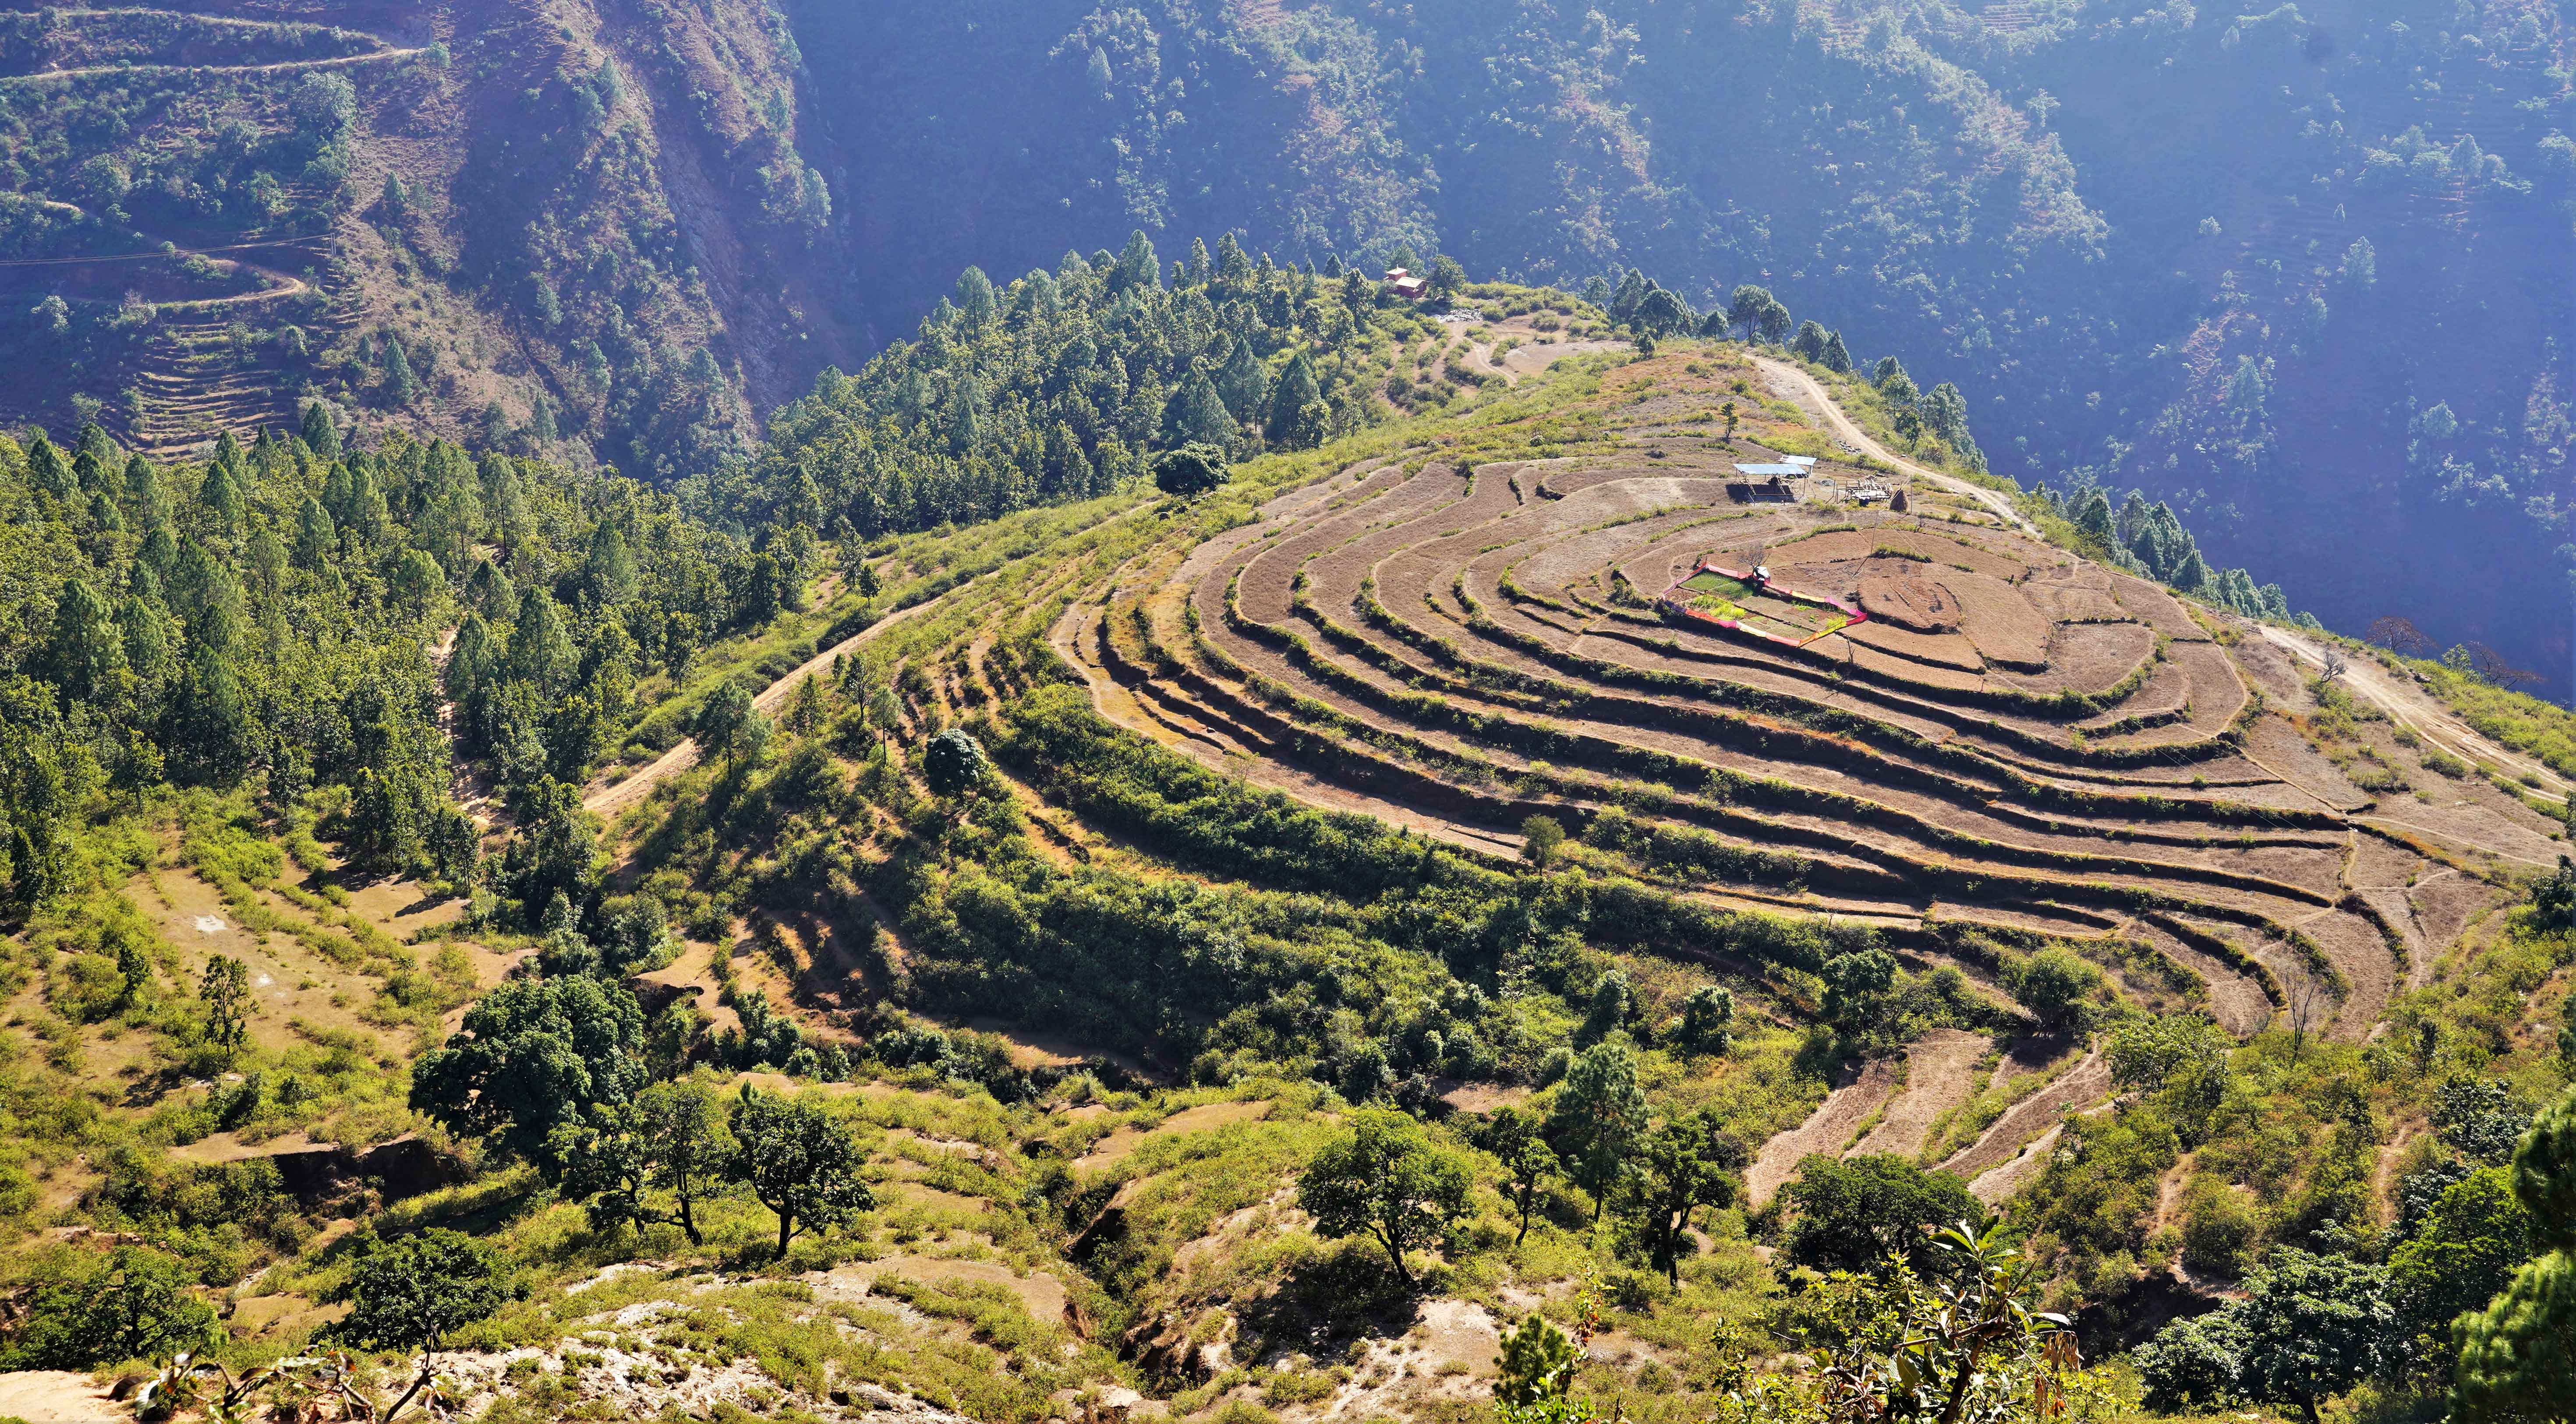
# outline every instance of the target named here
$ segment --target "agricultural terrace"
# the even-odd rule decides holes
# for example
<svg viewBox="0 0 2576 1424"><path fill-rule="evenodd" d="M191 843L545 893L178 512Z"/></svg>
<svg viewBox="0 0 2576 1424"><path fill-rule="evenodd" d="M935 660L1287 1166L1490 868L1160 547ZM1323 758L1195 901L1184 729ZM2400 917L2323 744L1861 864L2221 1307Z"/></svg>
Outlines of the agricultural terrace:
<svg viewBox="0 0 2576 1424"><path fill-rule="evenodd" d="M1367 904L1388 855L1434 857L1481 886L1521 865L1533 816L1570 833L1552 861L1597 887L1584 937L1641 986L1642 1011L1722 981L1765 1022L1812 1024L1829 1009L1821 961L1865 932L1929 985L1931 1018L1967 1038L1919 1041L1768 1126L1781 1143L1754 1172L1777 1183L1791 1148L1898 1150L1960 1171L1996 1200L2028 1179L2066 1115L2106 1101L2109 1075L2072 1028L2104 1005L2203 1010L2232 1032L2360 1042L2525 872L2553 861L2555 828L2508 787L2415 764L2404 738L2229 616L2036 540L1987 503L1915 481L1829 439L1741 347L1689 345L1647 359L1587 349L1508 372L1469 403L1310 453L1255 460L1213 497L1138 506L1116 498L903 545L881 561L889 602L946 591L852 655L827 695L889 728L896 746L963 724L995 751L1009 806L940 827L932 861L913 859L926 803L881 751L858 774L878 809L816 843L675 794L717 774L658 788L620 832L639 875L682 873L712 896L768 903L756 927L807 1011L890 988L910 1007L1014 1034L1028 1053L1111 1058L1152 1074L1219 1076L1254 1014L1279 1040L1244 1061L1331 1052L1283 1002L1355 950L1308 950L1199 984L1151 944L1095 945L1140 896L1190 895L1245 934L1311 941L1315 894ZM1449 1027L1446 1075L1466 1102L1526 1072L1561 1031L1518 1001L1512 1026ZM1441 996L1452 972L1363 909L1347 931L1397 946L1365 972L1406 985L1362 1012L1365 1032L1401 1035L1406 1002ZM1798 500L1739 505L1726 490L1733 464L1792 452L1822 460ZM2029 963L2062 950L2093 966L2082 1004L2030 989ZM1778 633L1749 637L1655 597L1658 590L1721 601ZM1858 473L1911 492L1907 511L1850 508L1838 497ZM1015 843L1037 879L1003 897L982 868ZM1496 351L1536 335L1500 322L1482 335ZM1290 805L1329 814L1312 832L1278 820ZM1731 441L1712 417L1726 403L1745 417ZM1301 851L1261 840L1325 835Z"/></svg>
<svg viewBox="0 0 2576 1424"><path fill-rule="evenodd" d="M1709 1325L1796 1308L1776 1262L1816 1158L1867 1154L1949 1171L2011 1215L2058 1305L2109 1301L2086 1345L2134 1343L2168 1282L2220 1290L2264 1250L2334 1221L2393 1220L2399 1186L2432 1159L2434 1085L2458 1074L2548 1076L2524 1021L2556 1010L2567 977L2519 904L2524 877L2555 862L2557 824L2231 618L2017 532L2036 511L1841 444L1743 347L1676 342L1646 359L1491 313L1463 356L1447 331L1388 342L1388 368L1457 359L1487 383L1315 451L1266 454L1196 501L1122 493L879 542L793 642L740 654L777 739L632 756L591 788L615 882L668 905L688 942L634 983L662 1031L697 1014L713 1083L795 1087L860 1133L879 1208L765 1266L770 1215L737 1196L708 1204L707 1238L586 1226L578 1205L532 1197L505 1233L539 1286L464 1363L477 1391L504 1369L603 1392L593 1356L725 1319L723 1403L776 1387L820 1415L871 1380L977 1419L1039 1421L1092 1382L1124 1380L1188 1418L1250 1399L1283 1418L1425 1417L1481 1407L1500 1324L1598 1281L1607 1342L1583 1368L1586 1387L1638 1420L1704 1419L1742 1350ZM1484 1144L1484 1113L1563 1102L1570 1051L1610 1043L1660 1117L1703 1110L1748 1156L1737 1206L1708 1214L1670 1274L1643 1268L1574 1178L1550 1179L1524 1237ZM1319 1239L1295 1193L1356 1100L1412 1107L1476 1163L1471 1217L1408 1287L1370 1241ZM2186 1148L2113 1074L2104 1031L2138 1013L2205 1014L2237 1038L2231 1092ZM1819 462L1790 498L1737 503L1731 467L1797 453ZM482 1218L524 1174L405 1202L413 1220ZM327 1257L270 1278L278 1309L308 1310L331 1280ZM1676 585L1779 627L1757 637L1658 601ZM929 752L947 730L970 732L989 762L962 785ZM1855 476L1905 491L1903 512L1848 508ZM1835 384L1863 433L1880 429L1861 387Z"/></svg>

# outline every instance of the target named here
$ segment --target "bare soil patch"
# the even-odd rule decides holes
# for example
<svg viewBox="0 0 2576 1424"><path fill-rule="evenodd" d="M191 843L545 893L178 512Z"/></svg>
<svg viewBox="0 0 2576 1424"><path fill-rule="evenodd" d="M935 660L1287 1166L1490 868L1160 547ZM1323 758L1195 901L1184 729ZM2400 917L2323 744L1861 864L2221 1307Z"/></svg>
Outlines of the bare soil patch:
<svg viewBox="0 0 2576 1424"><path fill-rule="evenodd" d="M731 1006L722 1002L714 968L717 954L730 955L731 949L693 940L686 943L670 965L636 976L642 982L678 991L679 997L688 1001L709 1018L710 1031L720 1033L741 1031L740 1017Z"/></svg>
<svg viewBox="0 0 2576 1424"><path fill-rule="evenodd" d="M1874 621L1847 626L1840 635L1851 641L1908 661L1970 673L1980 672L1985 664L1974 643L1959 633L1923 634Z"/></svg>
<svg viewBox="0 0 2576 1424"><path fill-rule="evenodd" d="M1051 1274L1036 1271L1022 1276L1001 1263L985 1260L946 1258L906 1254L836 1268L828 1273L810 1273L839 1285L862 1280L872 1286L876 1280L891 1276L927 1283L971 1282L998 1285L1014 1293L1032 1319L1044 1325L1064 1319L1066 1296L1063 1282Z"/></svg>
<svg viewBox="0 0 2576 1424"><path fill-rule="evenodd" d="M1887 1107L1878 1124L1852 1149L1855 1154L1891 1153L1911 1158L1921 1151L1935 1118L1974 1095L1977 1085L1976 1064L1993 1045L1989 1037L1956 1029L1932 1029L1908 1048L1907 1087Z"/></svg>
<svg viewBox="0 0 2576 1424"><path fill-rule="evenodd" d="M2428 961L2455 944L2471 923L2503 901L2506 894L2487 883L2451 872L2433 872L2406 892L2406 898L2432 951L2425 956Z"/></svg>
<svg viewBox="0 0 2576 1424"><path fill-rule="evenodd" d="M37 1370L0 1373L0 1418L15 1418L27 1424L97 1424L101 1421L131 1420L132 1412L109 1396L106 1390L89 1375L73 1371Z"/></svg>
<svg viewBox="0 0 2576 1424"><path fill-rule="evenodd" d="M296 1022L355 1032L372 1039L382 1032L360 1012L375 999L380 986L357 967L329 960L290 933L256 933L237 924L236 913L215 888L190 869L162 869L150 880L139 877L125 887L130 899L156 921L164 938L181 950L188 984L193 985L212 955L223 954L242 961L249 973L254 1009L248 1021L248 1033L263 1049L282 1050L304 1042L291 1026ZM303 920L301 911L269 898L267 907L288 918Z"/></svg>
<svg viewBox="0 0 2576 1424"><path fill-rule="evenodd" d="M2142 578L2104 569L2103 574L2110 582L2112 594L2123 611L2159 633L2180 641L2205 642L2210 638L2167 590Z"/></svg>
<svg viewBox="0 0 2576 1424"><path fill-rule="evenodd" d="M1939 584L1913 572L1864 572L1859 580L1858 601L1870 617L1919 634L1956 633L1960 626L1960 603ZM1902 568L1904 561L1882 561Z"/></svg>
<svg viewBox="0 0 2576 1424"><path fill-rule="evenodd" d="M1848 651L1849 662L1855 668L1882 680L1901 684L1910 683L1931 691L1975 692L1983 690L1987 683L1979 672L1917 661L1891 654L1876 647L1861 646L1840 634L1810 646L1815 651L1826 651L1832 644ZM1958 647L1968 648L1963 639Z"/></svg>
<svg viewBox="0 0 2576 1424"><path fill-rule="evenodd" d="M2011 1198L2046 1165L2063 1130L2063 1125L2053 1124L2008 1160L1975 1176L1969 1184L1970 1193L1989 1206Z"/></svg>
<svg viewBox="0 0 2576 1424"><path fill-rule="evenodd" d="M1877 1059L1856 1070L1846 1069L1843 1079L1810 1116L1796 1127L1778 1134L1763 1144L1745 1178L1749 1203L1757 1207L1768 1202L1794 1174L1798 1162L1815 1153L1840 1156L1868 1119L1896 1092L1897 1059Z"/></svg>
<svg viewBox="0 0 2576 1424"><path fill-rule="evenodd" d="M2020 586L2045 615L2059 623L2103 623L2132 621L2132 617L2112 595L2108 573L2094 565L2067 562L2036 570Z"/></svg>
<svg viewBox="0 0 2576 1424"><path fill-rule="evenodd" d="M2069 690L2089 695L2105 694L2133 675L2154 652L2154 637L2147 629L2132 623L2064 623L2049 629L2045 671L2012 679L2012 684L2043 693ZM2122 719L2180 709L2183 681L2178 674L2169 701L2160 706L2146 699L2147 687L2142 685L2104 717Z"/></svg>
<svg viewBox="0 0 2576 1424"><path fill-rule="evenodd" d="M2024 594L2001 579L1982 573L1952 569L1936 573L1931 580L1950 593L1961 609L1959 629L1988 661L2018 668L2037 669L2048 664L2050 623Z"/></svg>

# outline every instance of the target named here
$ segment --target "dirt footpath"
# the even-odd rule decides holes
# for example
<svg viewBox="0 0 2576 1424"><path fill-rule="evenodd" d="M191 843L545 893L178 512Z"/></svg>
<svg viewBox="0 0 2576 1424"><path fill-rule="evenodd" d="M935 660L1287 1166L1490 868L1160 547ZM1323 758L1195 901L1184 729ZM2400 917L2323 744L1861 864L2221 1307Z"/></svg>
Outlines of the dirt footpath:
<svg viewBox="0 0 2576 1424"><path fill-rule="evenodd" d="M583 808L606 819L641 801L655 786L695 765L699 754L693 739L683 739L646 767L617 782L593 787L584 797ZM949 594L890 612L865 629L822 652L771 684L753 699L756 710L773 712L804 676L828 674L834 659L850 652L888 628L939 605Z"/></svg>
<svg viewBox="0 0 2576 1424"><path fill-rule="evenodd" d="M0 1373L0 1419L13 1418L28 1424L93 1424L97 1421L126 1421L133 1416L87 1375L69 1371L19 1371Z"/></svg>

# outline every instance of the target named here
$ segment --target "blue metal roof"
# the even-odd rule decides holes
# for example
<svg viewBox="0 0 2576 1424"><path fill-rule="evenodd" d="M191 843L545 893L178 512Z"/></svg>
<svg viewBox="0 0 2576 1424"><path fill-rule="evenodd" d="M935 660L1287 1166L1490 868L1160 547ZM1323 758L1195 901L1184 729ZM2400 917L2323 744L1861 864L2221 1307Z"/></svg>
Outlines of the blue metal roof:
<svg viewBox="0 0 2576 1424"><path fill-rule="evenodd" d="M1782 463L1738 463L1733 466L1741 474L1752 476L1793 476L1805 473L1804 468L1798 465Z"/></svg>

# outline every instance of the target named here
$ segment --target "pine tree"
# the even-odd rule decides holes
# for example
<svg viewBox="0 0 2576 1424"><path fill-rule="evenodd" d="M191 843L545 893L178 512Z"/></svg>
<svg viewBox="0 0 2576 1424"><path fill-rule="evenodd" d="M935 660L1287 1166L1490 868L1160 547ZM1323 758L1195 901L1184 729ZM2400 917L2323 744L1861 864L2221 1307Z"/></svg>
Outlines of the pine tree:
<svg viewBox="0 0 2576 1424"><path fill-rule="evenodd" d="M954 300L969 332L980 331L991 323L996 311L995 291L991 280L979 267L970 265L957 279Z"/></svg>
<svg viewBox="0 0 2576 1424"><path fill-rule="evenodd" d="M1049 497L1067 496L1082 497L1092 492L1095 471L1079 440L1069 425L1059 421L1049 430L1044 451L1045 479L1041 482L1040 491Z"/></svg>
<svg viewBox="0 0 2576 1424"><path fill-rule="evenodd" d="M417 395L417 383L402 342L389 336L383 343L382 370L382 387L389 402L399 407L411 404Z"/></svg>
<svg viewBox="0 0 2576 1424"><path fill-rule="evenodd" d="M1268 438L1275 444L1294 445L1302 414L1309 405L1321 405L1323 398L1310 359L1305 351L1299 350L1291 358L1272 392L1265 428Z"/></svg>
<svg viewBox="0 0 2576 1424"><path fill-rule="evenodd" d="M303 500L299 510L293 560L298 567L317 572L338 547L338 534L331 517L319 501L308 495Z"/></svg>
<svg viewBox="0 0 2576 1424"><path fill-rule="evenodd" d="M52 633L41 669L71 703L85 703L105 696L127 664L122 638L110 605L86 579L75 579L66 584L57 603Z"/></svg>
<svg viewBox="0 0 2576 1424"><path fill-rule="evenodd" d="M2195 547L2189 551L2172 574L2170 581L2175 588L2188 592L2201 590L2210 580L2207 565Z"/></svg>
<svg viewBox="0 0 2576 1424"><path fill-rule="evenodd" d="M1160 442L1169 447L1200 442L1222 448L1231 443L1235 433L1235 420L1204 370L1193 370L1175 397L1165 407Z"/></svg>
<svg viewBox="0 0 2576 1424"><path fill-rule="evenodd" d="M1820 362L1830 370L1840 374L1847 374L1855 370L1855 363L1838 331L1829 333Z"/></svg>
<svg viewBox="0 0 2576 1424"><path fill-rule="evenodd" d="M548 699L566 689L576 668L577 657L558 604L542 588L530 588L523 593L509 644L507 664L511 676L531 683Z"/></svg>
<svg viewBox="0 0 2576 1424"><path fill-rule="evenodd" d="M1248 341L1238 339L1215 380L1218 392L1238 424L1261 420L1266 413L1269 391L1267 372Z"/></svg>
<svg viewBox="0 0 2576 1424"><path fill-rule="evenodd" d="M630 601L637 591L639 575L635 560L616 521L603 517L595 525L585 559L584 585L591 598L600 605L613 607Z"/></svg>
<svg viewBox="0 0 2576 1424"><path fill-rule="evenodd" d="M1230 283L1240 283L1250 280L1254 275L1253 264L1235 235L1230 231L1221 235L1217 249L1216 274Z"/></svg>
<svg viewBox="0 0 2576 1424"><path fill-rule="evenodd" d="M2111 506L2104 491L2097 487L2089 492L2076 508L2073 521L2079 531L2106 544L2116 541L2116 533Z"/></svg>
<svg viewBox="0 0 2576 1424"><path fill-rule="evenodd" d="M1653 286L1638 269L1630 268L1612 296L1608 312L1614 323L1624 325L1631 319Z"/></svg>
<svg viewBox="0 0 2576 1424"><path fill-rule="evenodd" d="M28 452L29 473L37 487L59 498L68 497L75 489L75 480L69 464L58 450L41 432L34 437Z"/></svg>
<svg viewBox="0 0 2576 1424"><path fill-rule="evenodd" d="M327 406L323 402L316 401L306 404L298 436L308 450L318 458L327 459L335 458L339 453L339 440Z"/></svg>
<svg viewBox="0 0 2576 1424"><path fill-rule="evenodd" d="M1115 286L1117 290L1152 289L1161 287L1162 278L1157 255L1153 244L1142 229L1134 231L1115 263Z"/></svg>
<svg viewBox="0 0 2576 1424"><path fill-rule="evenodd" d="M244 504L237 480L227 462L218 459L209 464L199 492L199 504L213 516L220 528L228 533L238 528L244 514Z"/></svg>

